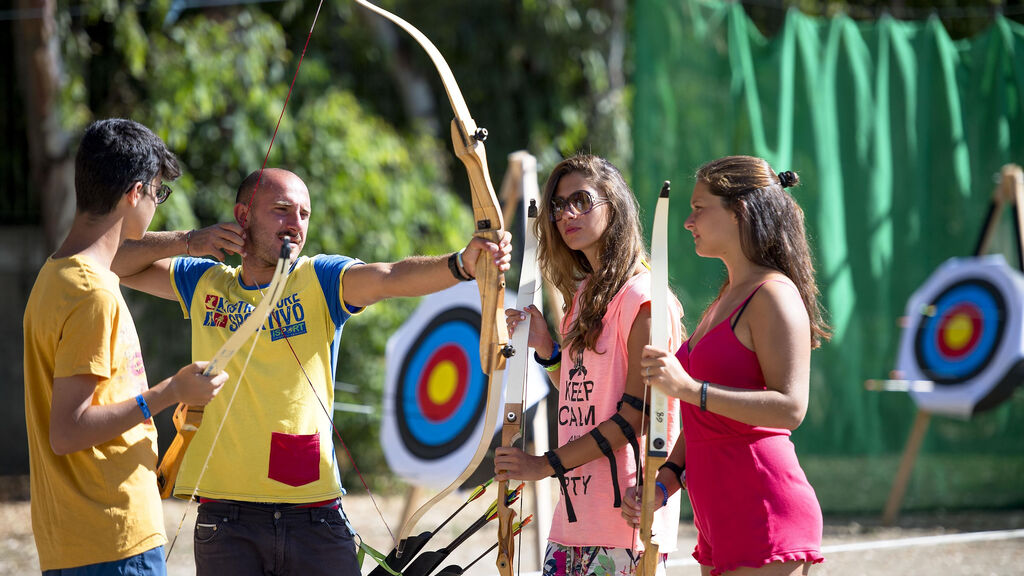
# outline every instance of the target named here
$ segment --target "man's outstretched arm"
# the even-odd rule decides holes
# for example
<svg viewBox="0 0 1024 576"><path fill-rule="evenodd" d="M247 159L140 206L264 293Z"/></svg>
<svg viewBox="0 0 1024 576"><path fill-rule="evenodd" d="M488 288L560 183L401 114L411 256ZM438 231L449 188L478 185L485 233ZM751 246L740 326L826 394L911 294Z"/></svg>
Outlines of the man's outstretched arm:
<svg viewBox="0 0 1024 576"><path fill-rule="evenodd" d="M448 255L435 257L415 256L392 263L373 263L349 268L342 277L344 285L343 294L347 305L361 308L387 298L421 296L433 293L452 286L458 282L448 267ZM492 264L502 272L508 271L511 258L511 236L507 231L499 244L474 237L463 251L462 259L465 273L472 277L476 277L476 265L479 254L486 251L491 257Z"/></svg>

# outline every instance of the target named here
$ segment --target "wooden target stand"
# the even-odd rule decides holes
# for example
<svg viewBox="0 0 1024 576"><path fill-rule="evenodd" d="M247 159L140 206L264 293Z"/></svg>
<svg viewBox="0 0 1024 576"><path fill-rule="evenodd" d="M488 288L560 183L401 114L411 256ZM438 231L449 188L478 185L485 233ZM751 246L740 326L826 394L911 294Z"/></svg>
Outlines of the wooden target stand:
<svg viewBox="0 0 1024 576"><path fill-rule="evenodd" d="M1006 206L1011 204L1015 213L1016 233L1018 244L1018 265L1024 272L1024 174L1020 166L1009 164L1002 167L1000 181L995 189L984 228L975 251L975 256L981 256L987 252ZM918 409L911 431L904 448L897 473L895 477L883 512L882 523L887 526L892 525L898 516L906 490L922 444L930 424L931 412ZM913 389L929 389L934 383L925 381L891 380L868 380L864 386L869 390L906 391Z"/></svg>

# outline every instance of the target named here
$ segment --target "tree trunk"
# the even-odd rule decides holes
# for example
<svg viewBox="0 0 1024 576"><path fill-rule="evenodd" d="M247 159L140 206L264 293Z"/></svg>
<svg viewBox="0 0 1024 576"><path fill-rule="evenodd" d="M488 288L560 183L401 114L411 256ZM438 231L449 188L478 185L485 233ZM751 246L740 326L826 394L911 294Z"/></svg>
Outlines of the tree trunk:
<svg viewBox="0 0 1024 576"><path fill-rule="evenodd" d="M16 62L21 80L19 84L25 106L30 176L29 181L30 191L39 194L44 236L48 253L53 251L65 237L74 215L74 163L69 151L70 137L62 127L59 109L59 95L61 87L62 61L55 18L56 0L18 0L18 9L32 17L19 19L15 27Z"/></svg>
<svg viewBox="0 0 1024 576"><path fill-rule="evenodd" d="M389 73L393 79L402 101L405 113L412 124L420 126L433 136L447 139L447 125L443 135L436 117L436 102L431 89L432 77L427 78L411 65L409 50L421 50L420 46L392 23L377 15L368 13L361 15L373 31L382 50L387 54L386 59Z"/></svg>
<svg viewBox="0 0 1024 576"><path fill-rule="evenodd" d="M607 146L605 155L615 158L620 167L626 167L632 164L632 142L629 112L625 100L626 79L624 67L626 47L628 42L627 19L629 8L627 0L604 0L602 8L609 16L611 23L605 35L603 48L608 72L608 85L605 91L594 95L594 105L590 124L593 128L593 141L600 142Z"/></svg>

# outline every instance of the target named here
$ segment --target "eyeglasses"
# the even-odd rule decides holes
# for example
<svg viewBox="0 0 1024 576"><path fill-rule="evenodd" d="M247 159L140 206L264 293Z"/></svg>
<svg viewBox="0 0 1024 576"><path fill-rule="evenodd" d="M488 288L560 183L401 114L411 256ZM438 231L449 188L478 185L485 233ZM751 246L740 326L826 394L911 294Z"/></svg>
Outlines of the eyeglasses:
<svg viewBox="0 0 1024 576"><path fill-rule="evenodd" d="M611 202L608 199L594 196L588 191L584 190L578 190L569 195L567 199L556 197L552 198L550 206L550 217L553 222L560 222L566 209L571 209L576 216L581 216L588 213L598 206Z"/></svg>
<svg viewBox="0 0 1024 576"><path fill-rule="evenodd" d="M155 190L154 195L155 203L158 205L166 201L173 191L167 184L162 184L158 187L148 182L144 182L145 185L149 186Z"/></svg>

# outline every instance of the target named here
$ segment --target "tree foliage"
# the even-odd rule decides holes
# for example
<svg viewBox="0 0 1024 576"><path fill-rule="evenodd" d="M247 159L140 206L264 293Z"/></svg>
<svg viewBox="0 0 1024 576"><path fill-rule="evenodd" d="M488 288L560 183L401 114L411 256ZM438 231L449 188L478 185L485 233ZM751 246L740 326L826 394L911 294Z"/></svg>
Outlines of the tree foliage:
<svg viewBox="0 0 1024 576"><path fill-rule="evenodd" d="M159 209L153 229L187 229L229 219L236 185L262 163L319 3L297 0L188 8L171 0L119 2L112 0L59 0L55 17L66 74L58 112L67 131L78 134L93 119L115 116L131 117L155 129L181 158L185 171L168 203ZM349 0L325 0L268 163L294 170L308 183L314 208L306 253L344 253L368 260L392 260L416 253L442 253L463 245L471 231L466 178L448 143L451 112L432 65L413 40ZM499 183L509 152L525 148L539 158L541 179L564 156L581 150L607 156L628 175L632 153L629 122L631 61L629 7L627 0L434 0L375 0L423 30L449 62L478 124L489 129L488 149L492 178ZM400 301L376 304L346 327L337 377L363 390L349 401L379 405L384 369L383 344L416 302ZM165 376L188 359L188 329L175 305L131 294L151 376ZM375 419L339 415L361 466L383 473ZM811 10L877 5L872 0L814 3L798 0L748 2L748 8L766 31L790 4Z"/></svg>
<svg viewBox="0 0 1024 576"><path fill-rule="evenodd" d="M132 3L86 0L73 7L60 2L56 17L67 74L59 108L67 130L78 134L94 118L128 116L153 128L179 156L185 171L169 201L157 213L152 229L188 229L230 219L235 189L243 177L262 164L318 3L297 1L179 11L170 0ZM439 254L462 246L472 231L465 174L448 143L451 111L431 63L404 33L386 45L386 24L349 1L326 0L267 163L296 171L309 186L313 209L306 253L342 253L368 261L393 260L412 254ZM625 168L630 160L623 70L626 3L622 0L469 2L450 0L428 3L401 0L381 3L415 24L433 40L450 63L478 123L490 129L489 156L493 180L500 182L508 152L529 148L548 169L564 155L583 150L605 154ZM417 303L406 300L376 304L346 325L336 379L358 386L359 391L339 399L379 407L383 385L385 341ZM151 378L162 377L189 360L188 327L176 305L129 292ZM361 469L387 476L377 440L378 419L340 413L336 419ZM413 111L402 100L402 77L394 74L397 64L405 63L426 88L426 113Z"/></svg>

